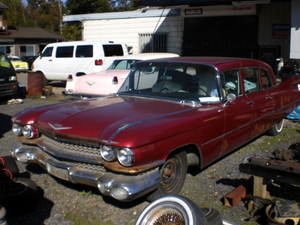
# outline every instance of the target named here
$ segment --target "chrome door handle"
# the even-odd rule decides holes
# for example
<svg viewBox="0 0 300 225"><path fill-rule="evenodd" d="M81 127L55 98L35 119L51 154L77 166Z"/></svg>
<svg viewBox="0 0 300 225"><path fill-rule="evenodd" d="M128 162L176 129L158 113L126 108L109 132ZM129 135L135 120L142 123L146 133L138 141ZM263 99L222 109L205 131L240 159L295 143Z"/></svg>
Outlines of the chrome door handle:
<svg viewBox="0 0 300 225"><path fill-rule="evenodd" d="M248 102L247 103L247 104L252 105L254 105L254 102L252 101Z"/></svg>

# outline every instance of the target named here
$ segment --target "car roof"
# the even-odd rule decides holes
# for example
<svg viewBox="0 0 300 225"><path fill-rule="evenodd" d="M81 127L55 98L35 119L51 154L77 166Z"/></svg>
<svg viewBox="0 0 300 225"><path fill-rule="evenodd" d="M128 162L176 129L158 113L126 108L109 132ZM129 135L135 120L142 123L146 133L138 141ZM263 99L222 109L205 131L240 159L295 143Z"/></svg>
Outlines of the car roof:
<svg viewBox="0 0 300 225"><path fill-rule="evenodd" d="M150 60L146 60L148 61L158 62L178 62L204 64L210 65L218 68L221 69L224 67L235 66L264 66L270 68L268 69L272 68L267 64L266 63L259 60L246 58L224 57L179 57L175 58L157 59Z"/></svg>
<svg viewBox="0 0 300 225"><path fill-rule="evenodd" d="M123 60L130 59L143 60L154 59L161 58L178 57L179 57L179 55L174 53L141 53L139 54L134 54L118 57L117 60Z"/></svg>

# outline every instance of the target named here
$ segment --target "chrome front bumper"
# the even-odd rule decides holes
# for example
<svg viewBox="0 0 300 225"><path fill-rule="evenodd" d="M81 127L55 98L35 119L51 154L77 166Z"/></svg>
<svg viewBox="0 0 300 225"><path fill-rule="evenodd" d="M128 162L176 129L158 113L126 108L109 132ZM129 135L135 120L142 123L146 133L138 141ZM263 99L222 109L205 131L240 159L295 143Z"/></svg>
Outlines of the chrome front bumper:
<svg viewBox="0 0 300 225"><path fill-rule="evenodd" d="M135 175L118 174L105 171L97 171L85 168L78 167L66 161L65 162L52 158L38 147L36 146L14 146L11 152L13 156L17 161L28 164L33 163L38 164L46 170L50 174L61 179L75 183L98 187L102 195L110 196L120 201L131 201L140 197L156 189L160 182L160 177L158 167L152 170L141 174Z"/></svg>

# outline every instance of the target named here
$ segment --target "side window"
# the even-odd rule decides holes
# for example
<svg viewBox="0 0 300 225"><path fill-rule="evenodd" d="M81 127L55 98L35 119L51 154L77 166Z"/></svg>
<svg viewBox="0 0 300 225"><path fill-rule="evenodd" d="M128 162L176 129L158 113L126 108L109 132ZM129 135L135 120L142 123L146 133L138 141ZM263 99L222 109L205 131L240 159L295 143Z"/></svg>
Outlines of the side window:
<svg viewBox="0 0 300 225"><path fill-rule="evenodd" d="M262 83L263 89L266 89L272 86L272 85L271 81L270 76L267 70L263 69L259 70L261 71Z"/></svg>
<svg viewBox="0 0 300 225"><path fill-rule="evenodd" d="M54 47L48 47L43 51L42 56L45 57L51 57L52 56L53 48Z"/></svg>
<svg viewBox="0 0 300 225"><path fill-rule="evenodd" d="M122 45L118 44L119 45L103 45L103 48L105 57L118 56L123 56L124 54L123 50Z"/></svg>
<svg viewBox="0 0 300 225"><path fill-rule="evenodd" d="M243 73L244 85L245 93L250 93L255 92L261 89L260 86L260 82L259 78L258 69L256 68L244 68L246 69L242 69Z"/></svg>
<svg viewBox="0 0 300 225"><path fill-rule="evenodd" d="M93 57L93 45L79 45L81 46L77 46L75 56L77 58L89 57Z"/></svg>
<svg viewBox="0 0 300 225"><path fill-rule="evenodd" d="M242 91L241 87L240 80L239 70L237 69L233 70L223 71L225 72L221 73L220 78L222 87L225 92L225 96L226 96L230 93L232 93L236 95L236 96L240 96L242 95Z"/></svg>
<svg viewBox="0 0 300 225"><path fill-rule="evenodd" d="M73 56L73 52L74 46L65 46L63 47L57 47L56 53L56 57L59 58L72 58Z"/></svg>

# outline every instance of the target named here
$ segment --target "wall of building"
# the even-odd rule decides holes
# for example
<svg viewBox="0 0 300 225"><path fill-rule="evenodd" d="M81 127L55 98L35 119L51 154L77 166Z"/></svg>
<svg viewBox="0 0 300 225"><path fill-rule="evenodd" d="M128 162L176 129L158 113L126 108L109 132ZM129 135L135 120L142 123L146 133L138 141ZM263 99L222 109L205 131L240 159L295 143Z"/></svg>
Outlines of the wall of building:
<svg viewBox="0 0 300 225"><path fill-rule="evenodd" d="M300 17L300 12L299 14L300 8L300 1L298 0L292 0L292 6L291 29L291 41L290 54L290 58L295 59L300 59Z"/></svg>
<svg viewBox="0 0 300 225"><path fill-rule="evenodd" d="M181 53L181 49L183 29L183 18L177 17L171 16L173 17L159 17L137 18L122 19L108 20L93 20L83 21L84 28L83 33L83 40L88 41L93 41L110 40L116 42L122 42L132 47L131 53L135 54L140 53L139 46L139 34L144 33L167 32L169 37L168 52L180 54Z"/></svg>
<svg viewBox="0 0 300 225"><path fill-rule="evenodd" d="M259 20L258 43L259 46L268 46L273 47L279 46L280 50L280 55L285 59L289 58L290 46L290 35L291 13L291 2L273 2L270 4L263 4L257 6L258 10Z"/></svg>

